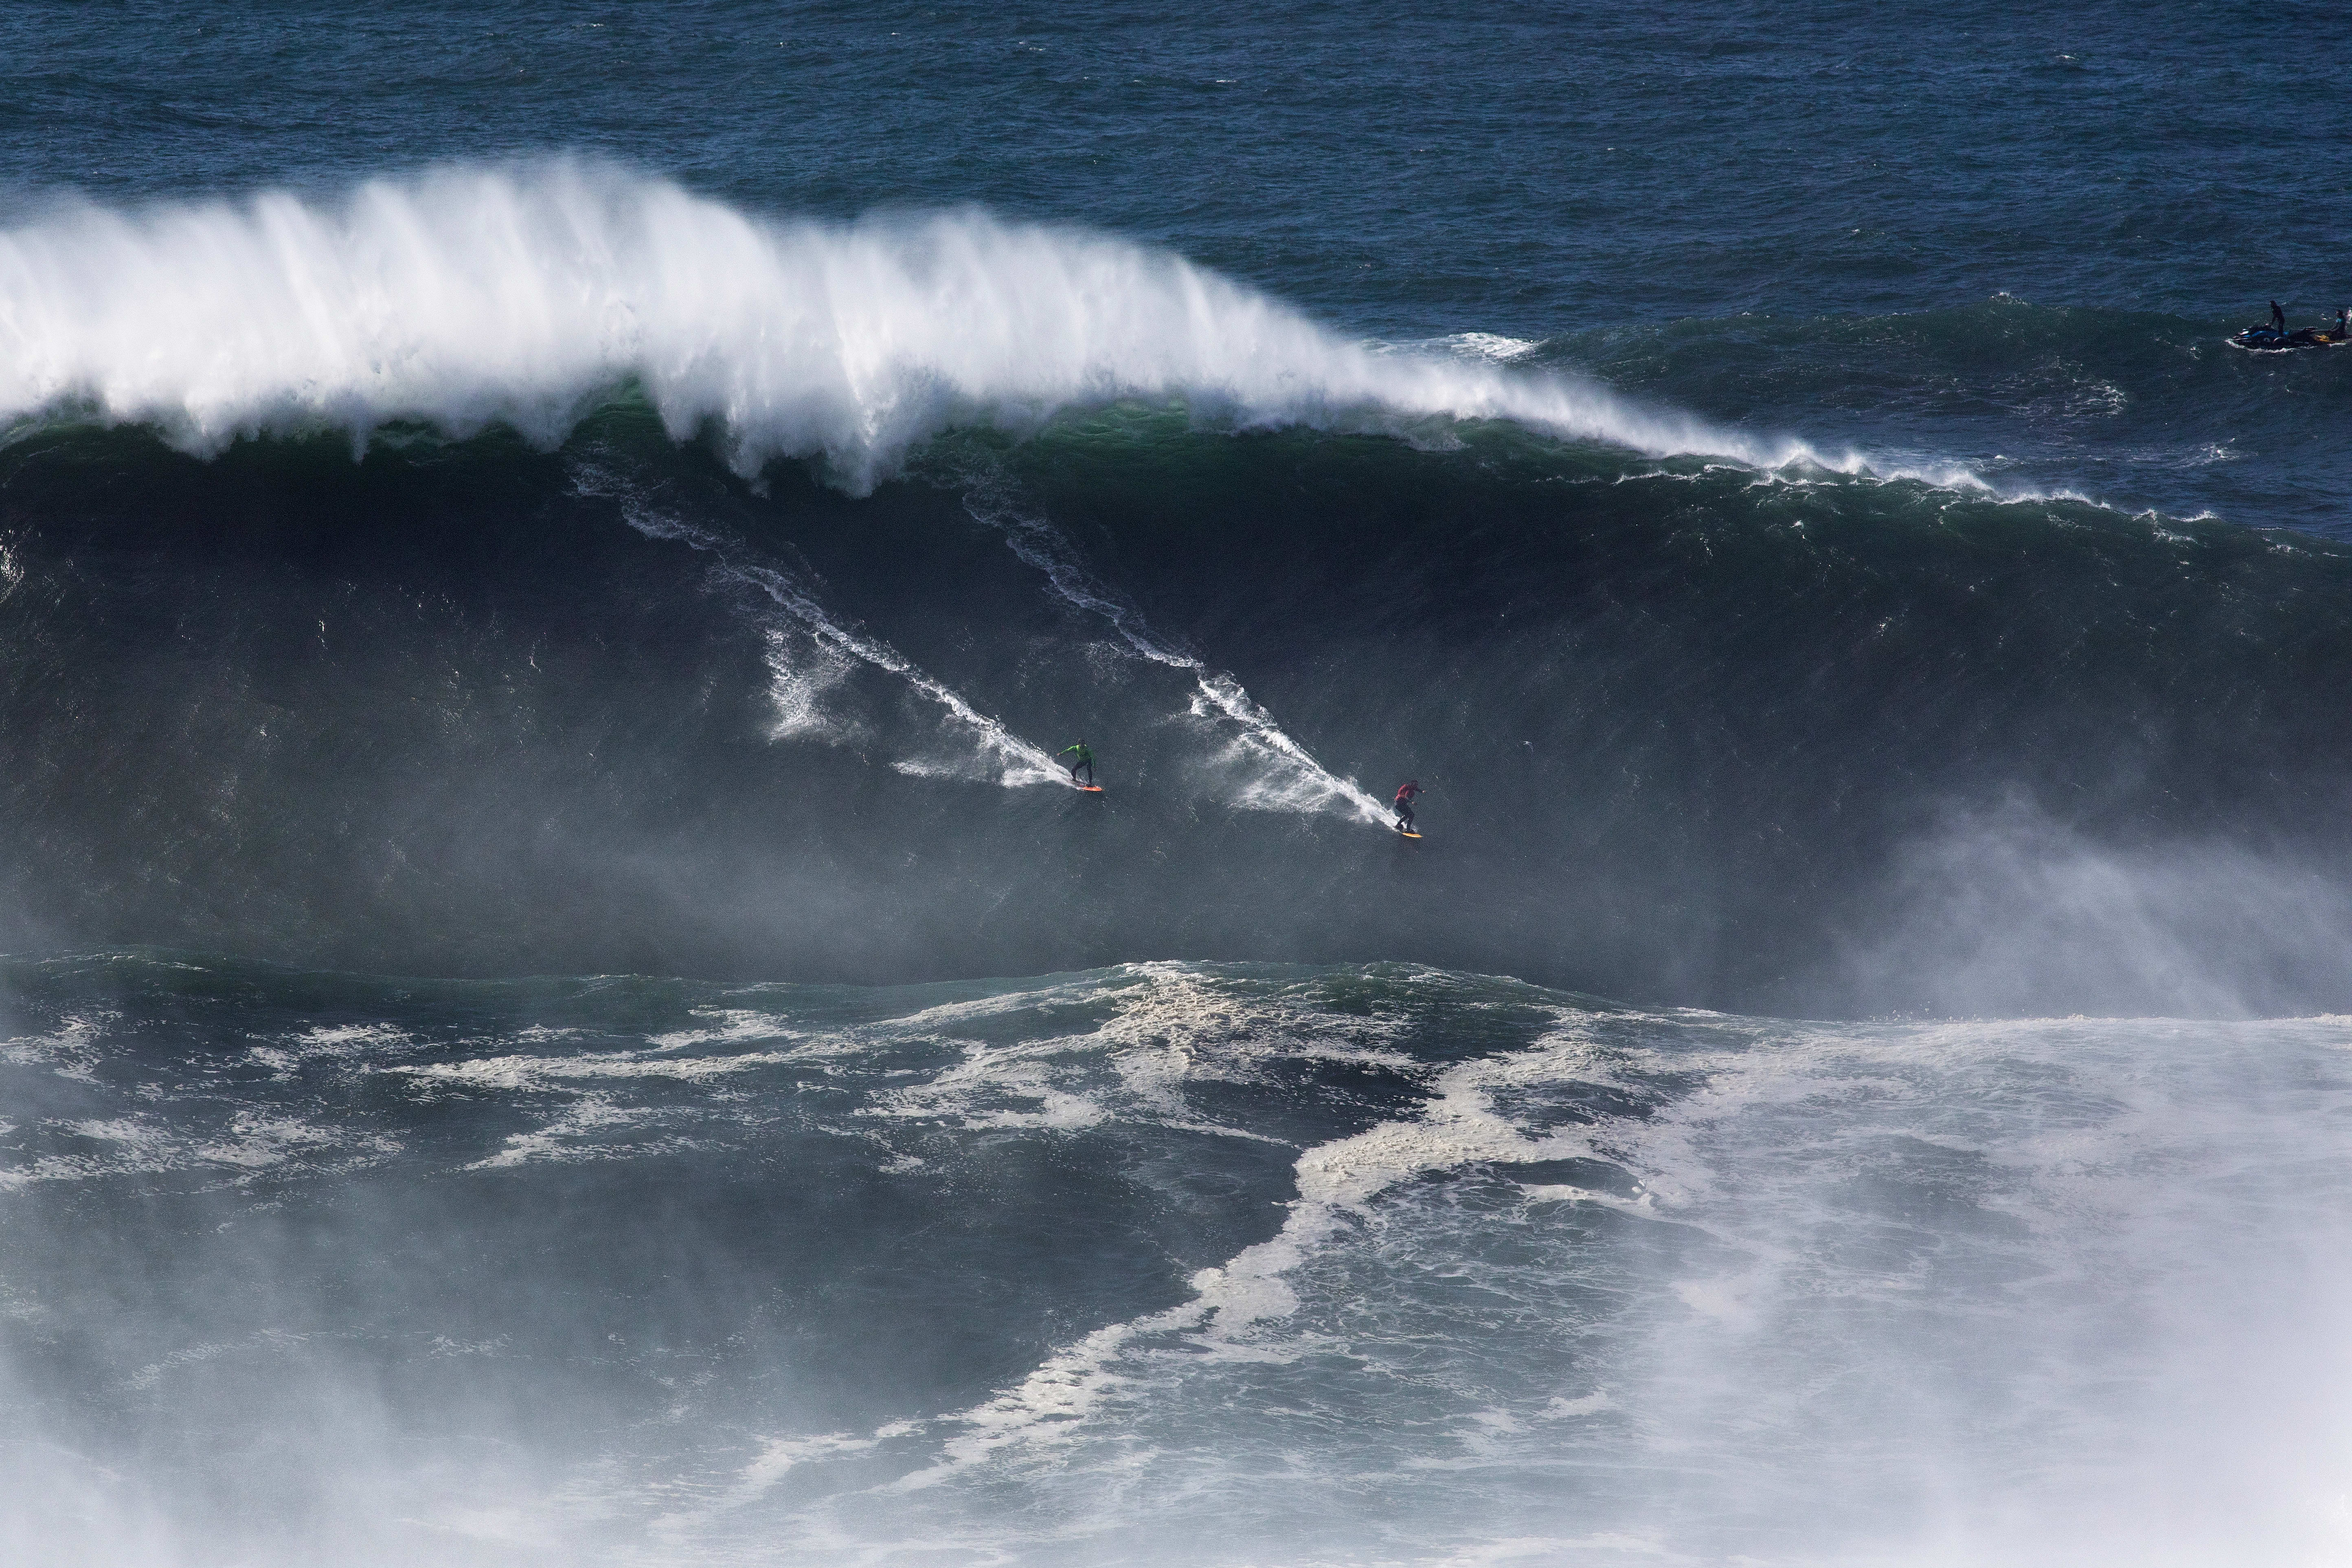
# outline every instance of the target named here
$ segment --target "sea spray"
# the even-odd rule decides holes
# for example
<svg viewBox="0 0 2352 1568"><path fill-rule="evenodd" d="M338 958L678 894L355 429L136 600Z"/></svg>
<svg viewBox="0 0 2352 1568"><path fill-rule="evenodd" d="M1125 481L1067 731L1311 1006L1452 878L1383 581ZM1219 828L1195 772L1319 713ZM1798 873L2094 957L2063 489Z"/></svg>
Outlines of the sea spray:
<svg viewBox="0 0 2352 1568"><path fill-rule="evenodd" d="M1226 672L1213 669L1199 658L1156 635L1129 599L1089 571L1067 539L1047 520L1011 505L976 483L966 494L966 508L976 520L1002 531L1017 557L1044 574L1057 595L1072 605L1109 621L1129 649L1142 659L1189 673L1197 686L1186 707L1191 717L1222 727L1224 762L1241 765L1246 776L1233 796L1234 804L1251 809L1336 813L1385 826L1391 818L1379 801L1353 779L1341 777L1323 766Z"/></svg>
<svg viewBox="0 0 2352 1568"><path fill-rule="evenodd" d="M711 531L660 510L606 471L582 463L572 469L579 493L614 495L630 526L649 537L677 541L717 558L719 580L750 589L784 615L815 644L825 662L814 673L793 666L779 647L775 627L769 630L769 664L776 681L777 737L824 728L813 708L819 693L852 659L892 674L942 711L950 726L973 747L979 775L1010 787L1068 782L1048 751L1009 731L1001 721L981 711L955 689L922 670L887 643L845 626L824 608L797 577L770 563L748 560ZM949 771L923 762L902 759L893 764L898 771L920 776Z"/></svg>
<svg viewBox="0 0 2352 1568"><path fill-rule="evenodd" d="M184 450L212 454L244 435L333 427L362 442L384 424L414 420L458 436L502 423L551 446L622 384L640 386L676 438L715 423L734 465L748 475L777 458L817 458L844 487L866 491L917 442L957 424L1030 430L1060 411L1129 399L1181 403L1202 424L1232 429L1294 425L1419 437L1456 420L1506 419L1564 438L1606 442L1654 454L1704 453L1765 467L1820 458L1799 441L1759 439L1622 398L1596 384L1448 353L1383 353L1337 335L1297 309L1165 251L1083 229L1009 223L973 208L829 225L754 216L656 178L599 163L552 161L371 181L337 201L268 193L236 203L70 210L0 234L0 421L68 413L153 426Z"/></svg>

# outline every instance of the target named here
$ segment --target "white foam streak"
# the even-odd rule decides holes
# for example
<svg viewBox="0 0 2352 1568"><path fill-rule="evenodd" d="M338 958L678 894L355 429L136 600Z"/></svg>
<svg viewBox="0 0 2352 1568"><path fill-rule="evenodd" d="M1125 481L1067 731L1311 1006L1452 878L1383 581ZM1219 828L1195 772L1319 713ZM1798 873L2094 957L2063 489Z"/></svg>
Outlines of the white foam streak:
<svg viewBox="0 0 2352 1568"><path fill-rule="evenodd" d="M1196 717L1221 716L1238 727L1228 747L1229 757L1256 763L1256 775L1239 792L1234 804L1252 809L1285 811L1336 811L1381 827L1391 823L1388 809L1353 780L1343 778L1320 766L1230 675L1202 673L1191 710Z"/></svg>
<svg viewBox="0 0 2352 1568"><path fill-rule="evenodd" d="M289 1163L315 1164L326 1160L349 1170L398 1152L399 1144L387 1138L315 1126L298 1118L247 1109L238 1111L211 1137L177 1131L164 1118L149 1114L77 1121L44 1120L44 1131L67 1132L82 1144L103 1146L75 1153L45 1155L0 1171L0 1193L15 1192L37 1183L85 1181L99 1178L208 1168L225 1173L232 1181Z"/></svg>
<svg viewBox="0 0 2352 1568"><path fill-rule="evenodd" d="M943 1445L941 1460L897 1482L901 1489L927 1489L1010 1447L1069 1441L1107 1398L1130 1384L1152 1342L1182 1335L1184 1359L1285 1361L1297 1354L1297 1346L1256 1343L1252 1326L1292 1315L1299 1301L1286 1277L1349 1226L1381 1193L1422 1173L1483 1163L1514 1164L1575 1157L1608 1159L1581 1126L1531 1136L1493 1108L1492 1093L1511 1084L1610 1077L1572 1018L1564 1018L1562 1029L1520 1052L1459 1064L1439 1074L1420 1114L1305 1151L1294 1165L1297 1195L1276 1235L1192 1276L1193 1300L1160 1312L1100 1328L1047 1359L1018 1384L950 1419L963 1430ZM1150 1020L1140 1032L1157 1037L1162 1012L1149 991L1139 1000ZM1133 1038L1136 1020L1124 1016L1102 1031L1109 1038ZM1197 1011L1205 999L1180 986L1179 1009ZM1612 1201L1646 1215L1645 1195Z"/></svg>
<svg viewBox="0 0 2352 1568"><path fill-rule="evenodd" d="M1132 651L1145 660L1192 674L1197 685L1188 710L1195 719L1220 719L1234 726L1223 761L1246 764L1249 775L1232 803L1248 809L1310 813L1329 810L1384 827L1390 825L1389 810L1351 778L1343 778L1322 766L1230 674L1211 669L1202 660L1159 637L1123 595L1093 578L1066 538L1049 523L985 497L978 489L967 494L966 508L976 520L1001 531L1019 559L1045 574L1056 593L1070 605L1108 620Z"/></svg>
<svg viewBox="0 0 2352 1568"><path fill-rule="evenodd" d="M725 568L730 574L753 586L798 620L823 647L894 674L942 710L952 723L970 737L983 761L983 775L1009 787L1069 782L1045 750L1010 732L1000 722L982 713L952 689L919 669L888 645L851 631L834 622L790 577L772 568L738 563ZM948 771L919 762L898 763L902 771L926 774Z"/></svg>
<svg viewBox="0 0 2352 1568"><path fill-rule="evenodd" d="M1660 455L1703 452L1768 467L1815 457L1799 442L1755 439L1557 375L1511 372L1490 353L1387 352L1340 338L1293 308L1168 253L1082 230L1009 224L972 210L831 226L757 218L663 181L599 165L561 161L371 182L338 202L269 194L241 202L116 212L88 205L0 234L0 421L81 405L110 422L153 424L184 449L206 454L252 432L330 426L364 437L388 421L418 420L460 435L499 421L552 445L615 385L635 379L677 437L716 422L743 472L780 457L821 458L844 485L868 489L912 444L957 423L1029 428L1060 410L1131 399L1182 402L1199 420L1229 428L1300 425L1412 435L1429 421L1495 419Z"/></svg>
<svg viewBox="0 0 2352 1568"><path fill-rule="evenodd" d="M651 537L674 540L718 558L719 576L767 598L819 647L823 667L812 672L793 668L777 639L771 635L769 658L776 710L775 739L827 728L820 705L824 690L839 682L850 660L888 672L936 705L975 748L973 764L942 765L934 760L907 759L892 765L915 776L978 777L1010 788L1045 784L1076 786L1048 752L1013 733L880 640L840 625L792 575L772 567L741 561L716 535L653 508L608 475L583 464L574 468L573 482L584 493L612 494L620 501L628 524Z"/></svg>

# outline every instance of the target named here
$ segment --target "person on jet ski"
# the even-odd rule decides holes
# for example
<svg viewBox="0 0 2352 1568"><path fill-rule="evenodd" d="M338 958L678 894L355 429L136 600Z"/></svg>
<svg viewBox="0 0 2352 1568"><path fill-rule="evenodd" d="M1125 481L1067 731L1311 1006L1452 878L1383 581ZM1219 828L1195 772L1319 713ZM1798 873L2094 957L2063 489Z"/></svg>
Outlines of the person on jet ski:
<svg viewBox="0 0 2352 1568"><path fill-rule="evenodd" d="M2347 334L2347 310L2339 309L2333 329L2315 327L2302 329L2281 335L2278 340L2284 347L2322 347L2343 343Z"/></svg>
<svg viewBox="0 0 2352 1568"><path fill-rule="evenodd" d="M2283 309L2279 302L2273 299L2270 304L2272 330L2283 335L2286 331L2286 319Z"/></svg>

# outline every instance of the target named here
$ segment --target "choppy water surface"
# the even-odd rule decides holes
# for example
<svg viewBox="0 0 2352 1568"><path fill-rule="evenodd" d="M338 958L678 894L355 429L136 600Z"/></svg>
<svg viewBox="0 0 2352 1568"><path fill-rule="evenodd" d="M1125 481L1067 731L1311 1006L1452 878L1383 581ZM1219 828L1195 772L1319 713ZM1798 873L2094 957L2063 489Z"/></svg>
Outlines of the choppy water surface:
<svg viewBox="0 0 2352 1568"><path fill-rule="evenodd" d="M2222 341L2278 297L2302 326L2352 298L2328 205L2352 143L2315 17L2286 11L1681 7L1670 13L907 13L713 4L527 15L498 5L228 14L157 4L127 14L30 5L0 28L0 1554L37 1563L2326 1563L2347 1553L2346 1023L2352 1003L2352 557L2337 473L2352 352L2254 357ZM1078 795L1055 759L1084 736L1106 793ZM1403 781L1425 784L1418 845L1386 826Z"/></svg>
<svg viewBox="0 0 2352 1568"><path fill-rule="evenodd" d="M862 990L624 981L402 984L123 957L15 967L8 1213L12 1402L48 1432L16 1460L42 1500L13 1528L36 1554L138 1553L194 1537L227 1560L721 1561L920 1555L1053 1561L1655 1560L2206 1561L2217 1554L2318 1561L2338 1522L2316 1498L2352 1437L2327 1391L2343 1373L2349 1025L2044 1022L1843 1026L1611 1007L1515 983L1420 969L1143 964L1020 983Z"/></svg>

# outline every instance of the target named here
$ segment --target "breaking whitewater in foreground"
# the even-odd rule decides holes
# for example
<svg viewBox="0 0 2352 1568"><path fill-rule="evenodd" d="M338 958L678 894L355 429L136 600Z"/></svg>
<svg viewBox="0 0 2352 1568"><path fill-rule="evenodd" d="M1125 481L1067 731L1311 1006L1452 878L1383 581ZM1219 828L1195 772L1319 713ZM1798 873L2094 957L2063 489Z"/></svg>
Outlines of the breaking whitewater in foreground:
<svg viewBox="0 0 2352 1568"><path fill-rule="evenodd" d="M12 965L5 1064L11 1405L39 1422L12 1450L5 1539L18 1560L528 1563L958 1561L2122 1561L2316 1560L2338 1523L2316 1499L2352 1433L2331 1402L2352 1298L2352 1023L1815 1025L1614 1007L1515 983L1419 968L1135 965L1019 983L865 989L601 980L402 984L121 955Z"/></svg>

